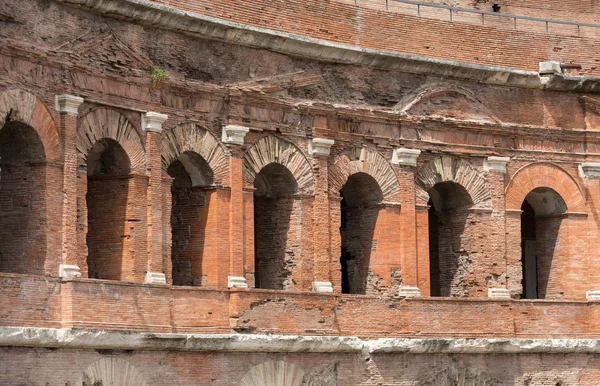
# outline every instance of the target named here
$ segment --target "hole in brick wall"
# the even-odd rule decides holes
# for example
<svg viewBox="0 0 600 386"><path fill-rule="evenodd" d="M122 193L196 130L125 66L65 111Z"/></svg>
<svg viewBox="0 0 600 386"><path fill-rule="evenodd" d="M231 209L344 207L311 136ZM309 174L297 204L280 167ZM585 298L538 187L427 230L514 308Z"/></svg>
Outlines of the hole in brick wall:
<svg viewBox="0 0 600 386"><path fill-rule="evenodd" d="M0 229L0 271L13 273L44 274L44 265L47 248L46 234L46 194L49 187L46 182L46 165L36 163L45 161L43 145L36 131L31 126L15 121L9 121L0 129L0 220L2 225Z"/></svg>
<svg viewBox="0 0 600 386"><path fill-rule="evenodd" d="M206 188L214 183L213 173L207 162L199 154L192 152L186 152L170 165L166 172L174 179L171 186L171 229L172 241L171 248L173 285L180 285L197 286L206 284L207 279L203 269L203 257L206 251L219 240L208 240L206 236L207 226L209 220L209 203Z"/></svg>
<svg viewBox="0 0 600 386"><path fill-rule="evenodd" d="M501 11L501 6L498 4L493 4L492 7L492 11L498 13Z"/></svg>
<svg viewBox="0 0 600 386"><path fill-rule="evenodd" d="M560 252L559 233L562 220L561 214L567 210L565 202L557 192L550 188L541 187L533 190L527 195L522 205L521 223L522 277L522 292L521 297L527 299L544 299L549 294L555 294L560 290L551 284L557 282L551 278L556 273L551 270L553 260L557 259Z"/></svg>
<svg viewBox="0 0 600 386"><path fill-rule="evenodd" d="M368 283L371 255L377 251L377 244L373 238L379 210L378 206L383 200L383 194L376 180L366 173L357 173L349 177L340 192L341 200L341 225L340 230L342 245L340 261L342 278L342 293L357 294L364 294L369 292Z"/></svg>
<svg viewBox="0 0 600 386"><path fill-rule="evenodd" d="M117 141L105 138L97 141L89 152L87 159L87 192L86 197L88 217L88 230L86 238L88 249L87 263L88 267L88 277L92 278L114 280L132 280L133 264L133 257L130 250L134 249L135 241L133 237L137 225L132 225L131 220L139 220L142 209L132 203L139 200L137 193L146 191L144 179L143 186L139 186L142 181L128 177L130 173L130 161L125 151Z"/></svg>
<svg viewBox="0 0 600 386"><path fill-rule="evenodd" d="M441 182L428 191L430 198L428 205L430 206L428 214L429 228L430 285L430 296L464 296L463 283L455 278L460 268L459 263L467 253L462 246L462 237L466 224L469 209L473 204L471 197L464 187L453 182Z"/></svg>
<svg viewBox="0 0 600 386"><path fill-rule="evenodd" d="M255 263L255 287L265 289L291 289L294 284L291 276L293 267L296 263L297 246L301 244L300 235L294 230L298 227L301 215L300 200L295 199L294 195L298 189L297 183L291 172L285 167L276 163L271 163L264 167L257 175L254 182L255 191L254 197Z"/></svg>

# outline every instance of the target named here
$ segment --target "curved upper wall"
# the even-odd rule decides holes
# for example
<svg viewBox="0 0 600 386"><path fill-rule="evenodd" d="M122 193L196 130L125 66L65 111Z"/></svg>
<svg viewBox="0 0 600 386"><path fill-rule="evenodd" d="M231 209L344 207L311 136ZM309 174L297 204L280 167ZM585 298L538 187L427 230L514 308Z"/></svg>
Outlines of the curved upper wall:
<svg viewBox="0 0 600 386"><path fill-rule="evenodd" d="M437 59L491 66L505 67L522 70L537 71L539 62L546 61L571 62L583 65L583 75L600 76L600 70L591 52L595 51L596 39L527 32L421 18L398 13L373 10L332 0L214 0L209 2L184 0L135 0L136 5L151 3L197 14L254 27L258 27L338 44L396 53L409 54ZM62 0L68 3L76 3L96 7L98 3L108 2L112 0ZM245 43L241 37L240 43Z"/></svg>

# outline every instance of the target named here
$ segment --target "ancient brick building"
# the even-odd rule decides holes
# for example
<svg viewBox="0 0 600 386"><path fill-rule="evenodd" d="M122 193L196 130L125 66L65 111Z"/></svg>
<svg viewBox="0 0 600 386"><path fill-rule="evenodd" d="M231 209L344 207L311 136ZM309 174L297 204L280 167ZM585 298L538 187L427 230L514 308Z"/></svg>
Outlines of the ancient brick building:
<svg viewBox="0 0 600 386"><path fill-rule="evenodd" d="M600 385L600 130L599 2L593 1L431 1L438 7L380 0L2 0L0 12L0 384L69 386L240 385L316 386L377 385Z"/></svg>

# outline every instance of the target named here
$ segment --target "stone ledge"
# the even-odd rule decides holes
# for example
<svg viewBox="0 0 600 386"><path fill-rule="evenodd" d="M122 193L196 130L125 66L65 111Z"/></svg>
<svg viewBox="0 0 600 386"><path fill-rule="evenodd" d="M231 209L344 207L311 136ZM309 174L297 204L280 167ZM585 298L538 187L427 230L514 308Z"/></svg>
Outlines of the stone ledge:
<svg viewBox="0 0 600 386"><path fill-rule="evenodd" d="M75 6L84 7L112 16L134 20L142 24L156 26L202 37L257 48L262 48L285 54L323 61L370 66L378 68L394 69L403 72L453 77L482 83L531 88L569 91L592 92L600 93L600 78L594 77L554 75L541 77L538 71L529 71L429 58L415 55L381 50L340 43L248 25L208 16L142 0L58 0L59 2Z"/></svg>
<svg viewBox="0 0 600 386"><path fill-rule="evenodd" d="M0 346L60 348L77 349L108 349L154 351L205 351L228 352L267 352L290 353L306 352L317 353L356 353L366 351L370 353L404 353L413 354L436 353L475 354L568 353L600 354L600 339L531 339L509 338L477 338L473 339L461 338L383 338L371 340L362 340L357 337L236 334L193 334L149 333L125 331L106 331L21 327L0 327Z"/></svg>

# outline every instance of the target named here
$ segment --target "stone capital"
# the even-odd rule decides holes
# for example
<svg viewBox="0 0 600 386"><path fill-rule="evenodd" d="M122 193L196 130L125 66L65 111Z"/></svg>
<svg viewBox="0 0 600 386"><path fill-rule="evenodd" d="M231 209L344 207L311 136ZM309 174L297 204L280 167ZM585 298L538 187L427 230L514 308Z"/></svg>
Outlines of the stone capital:
<svg viewBox="0 0 600 386"><path fill-rule="evenodd" d="M150 132L161 133L163 129L162 128L163 123L167 120L168 116L167 115L155 112L148 112L143 114L143 127L145 131Z"/></svg>
<svg viewBox="0 0 600 386"><path fill-rule="evenodd" d="M508 289L504 288L488 288L488 298L493 299L500 299L509 300L511 299L510 292Z"/></svg>
<svg viewBox="0 0 600 386"><path fill-rule="evenodd" d="M62 278L71 278L75 277L76 278L81 276L80 268L77 265L61 264L59 266L59 277Z"/></svg>
<svg viewBox="0 0 600 386"><path fill-rule="evenodd" d="M222 131L222 139L223 143L228 144L237 145L241 146L244 145L244 141L245 135L251 130L247 127L235 125L224 125Z"/></svg>
<svg viewBox="0 0 600 386"><path fill-rule="evenodd" d="M331 147L334 143L334 140L330 139L322 138L313 138L309 140L309 152L312 156L317 157L321 156L326 157L330 155L330 151Z"/></svg>
<svg viewBox="0 0 600 386"><path fill-rule="evenodd" d="M312 292L328 293L332 293L333 291L332 283L330 282L313 282L312 285Z"/></svg>
<svg viewBox="0 0 600 386"><path fill-rule="evenodd" d="M542 75L546 75L561 74L562 72L561 65L560 67L560 62L548 61L546 62L539 62L539 74Z"/></svg>
<svg viewBox="0 0 600 386"><path fill-rule="evenodd" d="M55 95L55 110L62 114L67 114L73 116L78 116L78 109L80 105L84 100L83 98L71 95Z"/></svg>
<svg viewBox="0 0 600 386"><path fill-rule="evenodd" d="M228 276L228 288L248 288L248 286L245 278L243 277L232 276Z"/></svg>
<svg viewBox="0 0 600 386"><path fill-rule="evenodd" d="M600 163L596 162L585 162L579 164L579 176L582 178L589 178L596 179L600 178Z"/></svg>
<svg viewBox="0 0 600 386"><path fill-rule="evenodd" d="M408 298L421 297L421 294L419 288L414 286L400 286L399 289L399 296Z"/></svg>
<svg viewBox="0 0 600 386"><path fill-rule="evenodd" d="M488 156L484 161L484 171L496 172L500 173L505 174L507 173L506 164L510 161L510 157Z"/></svg>
<svg viewBox="0 0 600 386"><path fill-rule="evenodd" d="M144 278L144 283L149 284L166 284L166 277L164 273L158 272L146 272Z"/></svg>
<svg viewBox="0 0 600 386"><path fill-rule="evenodd" d="M402 148L398 148L393 151L392 161L392 165L393 164L404 166L408 166L417 167L417 159L422 151L415 149Z"/></svg>

